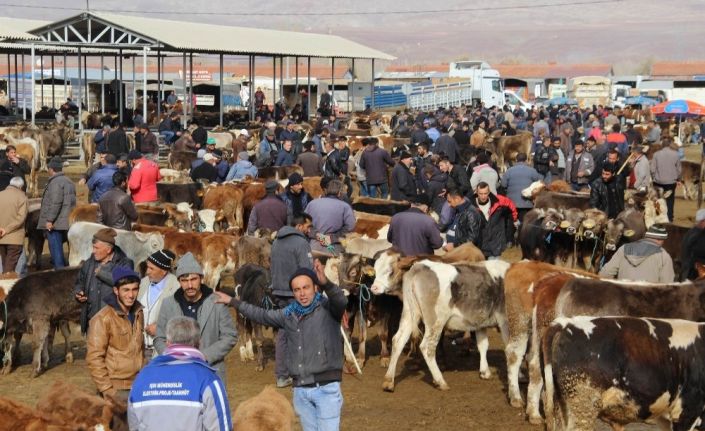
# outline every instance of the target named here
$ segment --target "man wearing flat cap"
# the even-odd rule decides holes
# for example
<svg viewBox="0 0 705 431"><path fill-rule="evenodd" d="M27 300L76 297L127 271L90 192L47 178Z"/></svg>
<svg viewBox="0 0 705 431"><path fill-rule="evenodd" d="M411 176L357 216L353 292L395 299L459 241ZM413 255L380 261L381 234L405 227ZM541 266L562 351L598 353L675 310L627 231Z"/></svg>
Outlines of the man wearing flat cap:
<svg viewBox="0 0 705 431"><path fill-rule="evenodd" d="M168 297L173 295L180 287L178 280L171 272L175 257L174 253L167 249L162 249L149 256L146 263L146 275L140 282L138 298L139 302L143 305L145 318L144 323L145 359L150 361L154 354L154 347L153 345L159 313L163 300Z"/></svg>
<svg viewBox="0 0 705 431"><path fill-rule="evenodd" d="M427 214L430 204L430 198L425 194L419 194L410 199L411 207L407 210L396 214L392 217L388 231L387 240L405 256L429 255L434 253L434 250L439 248L444 244L437 223Z"/></svg>
<svg viewBox="0 0 705 431"><path fill-rule="evenodd" d="M74 292L76 300L82 303L81 318L81 327L82 333L86 333L91 319L106 305L105 298L111 295L113 286L112 272L114 268L119 266L133 268L133 263L115 243L117 232L111 228L102 228L94 234L92 242L92 254L82 265L74 287Z"/></svg>
<svg viewBox="0 0 705 431"><path fill-rule="evenodd" d="M253 235L257 229L266 229L272 232L276 232L287 224L287 206L277 194L279 185L277 181L273 180L268 180L265 184L266 195L263 199L255 204L251 212L247 226L247 235Z"/></svg>
<svg viewBox="0 0 705 431"><path fill-rule="evenodd" d="M668 236L667 230L661 224L655 224L648 229L643 239L622 245L615 253L611 260L603 266L599 273L601 277L657 283L672 283L675 277L672 258L662 247Z"/></svg>
<svg viewBox="0 0 705 431"><path fill-rule="evenodd" d="M58 156L54 156L48 164L49 179L43 193L37 229L45 231L52 262L55 269L63 268L67 265L63 252L63 242L66 241L67 232L69 228L69 214L76 205L76 192L74 183L63 173L63 160Z"/></svg>
<svg viewBox="0 0 705 431"><path fill-rule="evenodd" d="M314 269L300 268L289 278L289 286L295 299L283 309L269 310L240 301L221 292L216 292L217 298L216 302L220 304L229 304L242 315L257 322L283 330L287 346L287 368L293 379L293 399L294 407L304 431L325 430L338 430L343 399L340 384L343 366L343 343L340 327L341 320L347 304L347 299L340 288L325 278L323 265L317 259L314 263Z"/></svg>
<svg viewBox="0 0 705 431"><path fill-rule="evenodd" d="M416 196L417 192L416 177L411 173L410 168L413 162L413 159L410 153L404 151L401 153L399 161L392 170L391 177L391 199L398 201L409 201Z"/></svg>
<svg viewBox="0 0 705 431"><path fill-rule="evenodd" d="M112 291L104 298L106 306L91 319L87 340L86 362L93 380L102 396L110 401L126 402L133 382L143 364L143 313L141 304L137 300L139 285L139 276L131 267L117 266L111 272Z"/></svg>

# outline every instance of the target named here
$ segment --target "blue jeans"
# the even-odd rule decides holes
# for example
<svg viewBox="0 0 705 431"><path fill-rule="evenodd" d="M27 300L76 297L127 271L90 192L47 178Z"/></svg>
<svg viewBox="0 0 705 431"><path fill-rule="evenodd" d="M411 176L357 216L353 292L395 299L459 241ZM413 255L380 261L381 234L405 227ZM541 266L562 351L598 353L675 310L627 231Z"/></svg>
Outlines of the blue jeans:
<svg viewBox="0 0 705 431"><path fill-rule="evenodd" d="M338 431L340 423L340 416L343 400L339 382L333 382L322 386L310 387L295 387L293 391L293 402L295 411L299 417L303 431Z"/></svg>
<svg viewBox="0 0 705 431"><path fill-rule="evenodd" d="M367 185L366 181L358 181L359 189L359 196L361 197L365 197L369 196L368 186Z"/></svg>
<svg viewBox="0 0 705 431"><path fill-rule="evenodd" d="M159 134L165 138L165 142L167 145L171 145L173 143L173 139L175 135L175 133L171 131L161 131Z"/></svg>
<svg viewBox="0 0 705 431"><path fill-rule="evenodd" d="M53 231L45 231L45 235L47 240L52 263L55 269L59 269L66 266L63 249L63 243L66 237L67 231L51 230Z"/></svg>
<svg viewBox="0 0 705 431"><path fill-rule="evenodd" d="M388 195L389 191L388 189L388 185L385 181L385 183L372 185L368 183L368 189L369 197L376 198L377 196L377 191L379 190L381 199L386 199Z"/></svg>

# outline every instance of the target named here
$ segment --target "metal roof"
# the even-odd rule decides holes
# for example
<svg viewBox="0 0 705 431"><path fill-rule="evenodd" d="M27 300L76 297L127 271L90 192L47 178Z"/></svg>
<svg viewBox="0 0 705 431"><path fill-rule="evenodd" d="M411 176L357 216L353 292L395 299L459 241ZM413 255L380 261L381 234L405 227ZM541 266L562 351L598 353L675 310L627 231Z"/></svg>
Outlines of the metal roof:
<svg viewBox="0 0 705 431"><path fill-rule="evenodd" d="M48 21L20 19L5 17L0 17L0 40L8 38L18 40L39 40L39 37L29 33L28 31L32 29L49 23Z"/></svg>

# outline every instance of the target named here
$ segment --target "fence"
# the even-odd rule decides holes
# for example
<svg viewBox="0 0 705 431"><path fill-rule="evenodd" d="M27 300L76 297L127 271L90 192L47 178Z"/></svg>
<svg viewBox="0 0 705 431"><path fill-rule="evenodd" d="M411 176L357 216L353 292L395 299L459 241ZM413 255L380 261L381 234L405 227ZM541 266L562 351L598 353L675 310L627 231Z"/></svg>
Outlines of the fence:
<svg viewBox="0 0 705 431"><path fill-rule="evenodd" d="M407 97L402 90L402 85L391 85L387 86L374 86L374 104L375 108L379 108L403 106L407 106ZM364 97L364 105L371 105L371 97Z"/></svg>
<svg viewBox="0 0 705 431"><path fill-rule="evenodd" d="M462 104L472 104L472 81L465 81L453 83L433 85L431 84L419 84L413 85L408 97L408 102L407 106L413 109L430 110L434 110L439 107L458 106Z"/></svg>

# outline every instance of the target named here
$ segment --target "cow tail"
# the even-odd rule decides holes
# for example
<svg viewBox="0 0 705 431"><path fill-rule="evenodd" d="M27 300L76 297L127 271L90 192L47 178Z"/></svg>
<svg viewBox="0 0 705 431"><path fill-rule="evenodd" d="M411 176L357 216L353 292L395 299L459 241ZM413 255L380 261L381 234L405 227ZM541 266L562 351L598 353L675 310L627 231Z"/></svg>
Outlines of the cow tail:
<svg viewBox="0 0 705 431"><path fill-rule="evenodd" d="M552 324L546 331L542 340L543 368L543 375L545 387L544 398L544 406L546 431L555 431L556 429L554 402L555 393L554 376L552 364L552 354L553 338L561 331L561 325Z"/></svg>
<svg viewBox="0 0 705 431"><path fill-rule="evenodd" d="M411 335L413 341L415 342L421 338L421 332L419 327L419 323L422 317L421 308L417 298L413 291L414 289L414 277L407 277L405 275L403 283L403 308L408 312L409 320L412 332Z"/></svg>

